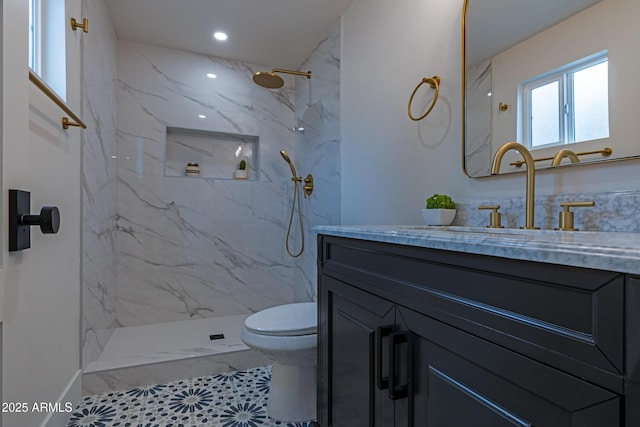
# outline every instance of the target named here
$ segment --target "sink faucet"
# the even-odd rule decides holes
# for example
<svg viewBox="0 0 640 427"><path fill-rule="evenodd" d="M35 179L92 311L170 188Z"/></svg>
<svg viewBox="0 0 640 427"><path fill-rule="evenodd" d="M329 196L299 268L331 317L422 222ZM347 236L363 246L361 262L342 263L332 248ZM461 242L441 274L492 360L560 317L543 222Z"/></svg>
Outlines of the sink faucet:
<svg viewBox="0 0 640 427"><path fill-rule="evenodd" d="M562 149L555 155L552 161L552 167L554 167L560 165L562 160L564 157L568 157L570 159L571 163L577 163L581 160L579 158L572 150L568 149Z"/></svg>
<svg viewBox="0 0 640 427"><path fill-rule="evenodd" d="M526 222L525 229L538 229L534 225L534 207L535 167L534 160L529 150L521 144L516 142L508 142L501 146L496 153L493 160L491 174L495 175L499 174L501 161L506 152L512 150L512 149L518 151L524 159L527 168L526 183Z"/></svg>

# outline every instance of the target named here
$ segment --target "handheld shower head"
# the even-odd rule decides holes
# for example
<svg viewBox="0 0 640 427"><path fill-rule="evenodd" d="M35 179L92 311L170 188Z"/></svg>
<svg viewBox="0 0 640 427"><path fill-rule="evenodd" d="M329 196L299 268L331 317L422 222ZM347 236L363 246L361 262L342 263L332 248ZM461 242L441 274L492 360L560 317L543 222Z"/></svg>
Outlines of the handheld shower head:
<svg viewBox="0 0 640 427"><path fill-rule="evenodd" d="M302 189L305 195L305 198L311 195L313 191L313 177L310 173L303 181L303 178L298 176L289 155L283 149L280 152L281 157L288 163L291 170L294 187L294 195L293 193L291 212L285 240L285 246L288 254L295 258L300 256L304 249L304 234L303 219L301 207L300 189L298 185L303 185ZM300 234L301 246L298 252L292 252L289 245L294 214L296 203L297 199L299 225L300 223Z"/></svg>
<svg viewBox="0 0 640 427"><path fill-rule="evenodd" d="M293 178L297 178L297 174L292 162L288 154L283 150L281 150L280 153L282 157L289 165Z"/></svg>

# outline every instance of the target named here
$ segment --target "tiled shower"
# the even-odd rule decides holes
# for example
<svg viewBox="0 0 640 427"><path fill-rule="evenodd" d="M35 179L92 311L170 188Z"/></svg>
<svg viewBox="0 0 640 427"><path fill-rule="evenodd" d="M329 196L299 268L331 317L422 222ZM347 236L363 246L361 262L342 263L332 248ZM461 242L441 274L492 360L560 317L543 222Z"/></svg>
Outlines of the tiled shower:
<svg viewBox="0 0 640 427"><path fill-rule="evenodd" d="M299 68L313 70L312 80L289 77L281 90L268 90L257 86L250 80L253 73L279 66L275 64L258 65L117 39L103 0L84 0L83 6L95 29L83 40L83 109L91 124L83 136L83 187L82 328L83 368L98 360L114 330L118 328L198 319L246 315L264 308L295 301L308 301L316 298L315 240L311 230L314 225L339 223L340 208L340 140L339 133L340 21ZM305 229L305 253L298 259L287 256L284 246L293 192L289 169L279 156L279 150L287 150L300 174L313 173L317 185L314 194L301 202ZM184 176L179 165L183 158L171 158L178 150L167 149L168 142L181 144L181 157L190 152L203 166L201 176ZM230 172L241 158L247 158L250 173L248 180L236 180ZM251 141L249 157L240 150L235 159L228 155L246 142ZM198 143L190 145L179 138L184 133L200 138ZM229 142L234 149L216 150L210 147ZM292 245L299 245L301 235L293 234ZM228 366L235 367L231 355Z"/></svg>

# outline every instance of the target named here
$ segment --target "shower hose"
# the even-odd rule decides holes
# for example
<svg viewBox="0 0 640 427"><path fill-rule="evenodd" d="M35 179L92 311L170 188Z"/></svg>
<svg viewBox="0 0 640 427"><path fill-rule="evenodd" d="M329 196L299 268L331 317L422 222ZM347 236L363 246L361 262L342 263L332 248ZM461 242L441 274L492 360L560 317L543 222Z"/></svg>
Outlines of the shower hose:
<svg viewBox="0 0 640 427"><path fill-rule="evenodd" d="M292 180L294 183L294 195L292 200L292 204L288 227L286 236L285 245L288 254L292 257L296 258L300 256L304 250L304 235L303 222L301 208L301 201L300 196L299 185L302 179L294 177ZM301 246L299 251L295 253L291 251L289 243L293 220L296 203L297 199L298 211L298 215L300 227L301 239Z"/></svg>

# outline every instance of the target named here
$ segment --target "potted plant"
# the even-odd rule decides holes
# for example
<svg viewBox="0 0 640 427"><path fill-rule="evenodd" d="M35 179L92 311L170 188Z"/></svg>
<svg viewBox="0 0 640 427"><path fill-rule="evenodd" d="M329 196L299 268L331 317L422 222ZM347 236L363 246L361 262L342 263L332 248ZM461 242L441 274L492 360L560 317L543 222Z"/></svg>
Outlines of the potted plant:
<svg viewBox="0 0 640 427"><path fill-rule="evenodd" d="M454 218L456 213L456 206L450 196L446 195L435 194L426 200L426 204L425 209L422 209L422 215L424 220L427 225L450 225Z"/></svg>
<svg viewBox="0 0 640 427"><path fill-rule="evenodd" d="M238 168L235 170L234 175L235 179L247 179L247 169L246 171L247 163L244 159L239 162Z"/></svg>

